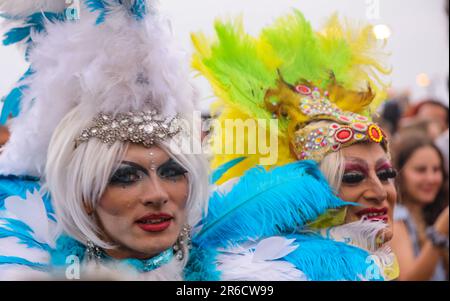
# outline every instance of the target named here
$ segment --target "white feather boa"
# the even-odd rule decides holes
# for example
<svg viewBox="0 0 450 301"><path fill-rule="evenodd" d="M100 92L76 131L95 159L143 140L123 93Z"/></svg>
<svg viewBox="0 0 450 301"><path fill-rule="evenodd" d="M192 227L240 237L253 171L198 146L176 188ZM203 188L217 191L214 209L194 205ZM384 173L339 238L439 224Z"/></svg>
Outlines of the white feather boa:
<svg viewBox="0 0 450 301"><path fill-rule="evenodd" d="M5 204L6 210L0 211L0 217L5 218L12 219L25 223L33 232L29 234L36 242L48 244L51 248L55 247L57 238L61 231L56 223L49 219L41 195L37 190L32 193L28 193L26 199L22 199L18 197L10 197L5 200ZM100 265L93 263L82 263L80 269L82 280L135 280L178 281L182 281L182 274L185 261L180 261L173 259L172 261L155 270L145 273L139 273L130 268L125 268L121 264L120 269L114 263L109 265ZM8 237L6 238L0 238L0 256L17 257L34 263L45 264L49 264L50 260L50 253L43 249L29 247L24 244L16 237ZM0 280L67 280L64 275L50 273L34 270L26 265L12 264L0 265ZM10 227L4 222L0 222L0 227L10 229Z"/></svg>
<svg viewBox="0 0 450 301"><path fill-rule="evenodd" d="M303 272L299 270L292 264L286 261L277 261L294 251L298 246L292 243L295 241L282 237L269 237L258 242L248 244L244 246L240 246L225 250L219 250L220 254L217 258L218 269L221 273L221 280L228 281L306 281L307 279Z"/></svg>
<svg viewBox="0 0 450 301"><path fill-rule="evenodd" d="M0 0L0 11L9 15L19 17L26 17L36 12L44 11L57 12L61 12L65 9L66 5L66 0Z"/></svg>

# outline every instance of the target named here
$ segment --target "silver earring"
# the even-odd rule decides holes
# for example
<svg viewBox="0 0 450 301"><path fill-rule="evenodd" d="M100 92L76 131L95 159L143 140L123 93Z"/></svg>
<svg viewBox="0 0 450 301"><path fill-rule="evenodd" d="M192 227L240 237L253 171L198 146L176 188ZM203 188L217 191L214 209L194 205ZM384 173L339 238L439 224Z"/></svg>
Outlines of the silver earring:
<svg viewBox="0 0 450 301"><path fill-rule="evenodd" d="M87 251L86 249L88 261L100 261L103 257L103 250L99 247L95 245L92 241L88 241L87 244Z"/></svg>
<svg viewBox="0 0 450 301"><path fill-rule="evenodd" d="M191 226L189 225L184 225L182 230L181 231L176 243L173 247L177 260L182 261L185 257L186 256L185 251L191 249Z"/></svg>

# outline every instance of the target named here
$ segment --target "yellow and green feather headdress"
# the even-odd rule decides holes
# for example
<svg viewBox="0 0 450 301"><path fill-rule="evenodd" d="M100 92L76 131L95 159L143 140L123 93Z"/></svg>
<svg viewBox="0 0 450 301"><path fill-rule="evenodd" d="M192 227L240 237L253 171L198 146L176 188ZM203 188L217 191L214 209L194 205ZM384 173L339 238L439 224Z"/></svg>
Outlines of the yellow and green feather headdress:
<svg viewBox="0 0 450 301"><path fill-rule="evenodd" d="M347 22L341 22L335 14L320 31L314 31L309 23L299 11L294 12L277 20L274 24L263 29L257 37L245 33L241 20L226 22L219 21L215 23L216 38L211 40L200 34L193 34L192 38L196 51L193 58L193 66L210 81L218 100L212 105L212 114L217 117L217 126L213 130L212 147L215 154L212 164L214 168L239 157L248 157L226 173L219 183L241 175L248 169L258 164L265 155L256 146L256 153L251 152L254 132L246 131L236 134L226 132L235 130L226 126L226 122L232 120L278 120L278 131L274 132L267 126L257 122L259 136L261 131L269 139L275 135L278 142L278 158L272 166L282 165L299 159L313 159L319 161L327 151L317 154L309 151L304 158L299 154L305 152L305 142L298 140L299 134L306 135L317 128L311 128L315 121L324 120L350 129L355 122L363 123L362 128L368 133L363 138L376 138L371 141L385 141L382 131L370 122L370 116L385 98L387 86L382 77L391 72L378 62L386 55L382 50L383 43L375 38L372 25L362 26L353 26ZM225 153L224 148L234 149L237 142L246 145L244 153ZM313 110L302 110L302 105L313 104ZM344 120L349 117L352 122L344 123L338 118L343 115ZM351 129L353 136L365 134ZM332 131L327 135L334 135L336 130ZM332 111L331 116L326 110Z"/></svg>

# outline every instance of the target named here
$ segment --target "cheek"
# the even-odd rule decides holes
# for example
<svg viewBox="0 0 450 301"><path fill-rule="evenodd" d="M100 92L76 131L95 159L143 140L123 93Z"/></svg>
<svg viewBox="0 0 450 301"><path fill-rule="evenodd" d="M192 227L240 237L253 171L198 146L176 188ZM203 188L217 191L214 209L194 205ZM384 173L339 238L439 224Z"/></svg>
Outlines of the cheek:
<svg viewBox="0 0 450 301"><path fill-rule="evenodd" d="M423 177L421 173L416 172L412 170L406 170L404 174L404 180L406 185L411 188L415 187L415 186L423 181L424 175Z"/></svg>
<svg viewBox="0 0 450 301"><path fill-rule="evenodd" d="M403 187L406 193L410 195L413 195L417 193L418 188L423 181L423 180L419 173L411 172L405 172L403 179Z"/></svg>
<svg viewBox="0 0 450 301"><path fill-rule="evenodd" d="M390 183L386 188L387 194L387 200L389 204L391 211L390 209L391 214L393 214L393 210L397 202L397 191L394 183Z"/></svg>
<svg viewBox="0 0 450 301"><path fill-rule="evenodd" d="M189 195L189 183L186 177L182 179L175 182L168 182L165 184L165 188L169 195L171 200L176 208L180 211L184 212L187 204L187 200Z"/></svg>
<svg viewBox="0 0 450 301"><path fill-rule="evenodd" d="M131 188L109 187L102 196L97 206L96 212L102 226L106 228L114 228L121 227L121 225L128 225L133 209L138 202L138 193L135 188Z"/></svg>
<svg viewBox="0 0 450 301"><path fill-rule="evenodd" d="M353 202L358 203L359 200L362 193L358 187L345 187L344 185L340 188L338 196L343 200L347 202Z"/></svg>
<svg viewBox="0 0 450 301"><path fill-rule="evenodd" d="M435 174L434 181L435 185L438 187L440 187L442 185L443 181L443 177L442 173L438 172Z"/></svg>
<svg viewBox="0 0 450 301"><path fill-rule="evenodd" d="M119 216L123 214L127 209L132 206L133 200L133 193L129 189L123 188L125 189L119 188L108 188L103 195L99 201L98 207L104 212L110 215L115 216Z"/></svg>

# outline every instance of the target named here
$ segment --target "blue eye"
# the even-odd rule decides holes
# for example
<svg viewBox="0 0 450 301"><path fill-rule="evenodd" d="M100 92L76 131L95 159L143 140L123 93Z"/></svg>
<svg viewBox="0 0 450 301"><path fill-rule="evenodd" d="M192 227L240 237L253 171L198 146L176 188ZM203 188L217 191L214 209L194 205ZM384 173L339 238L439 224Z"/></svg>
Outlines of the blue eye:
<svg viewBox="0 0 450 301"><path fill-rule="evenodd" d="M131 166L123 166L125 167L120 167L113 175L110 180L109 184L114 185L131 185L143 179L145 175L143 172L135 167Z"/></svg>

